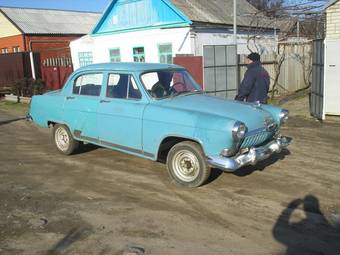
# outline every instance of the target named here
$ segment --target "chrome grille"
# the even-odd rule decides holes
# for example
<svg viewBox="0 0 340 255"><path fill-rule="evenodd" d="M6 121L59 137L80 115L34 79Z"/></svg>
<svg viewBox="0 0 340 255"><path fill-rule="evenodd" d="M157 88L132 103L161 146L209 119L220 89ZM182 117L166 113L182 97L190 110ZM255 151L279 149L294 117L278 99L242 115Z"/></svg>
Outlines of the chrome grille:
<svg viewBox="0 0 340 255"><path fill-rule="evenodd" d="M254 147L262 144L266 141L273 136L273 133L265 131L261 131L257 133L252 135L250 135L245 137L241 145L241 148L245 148Z"/></svg>

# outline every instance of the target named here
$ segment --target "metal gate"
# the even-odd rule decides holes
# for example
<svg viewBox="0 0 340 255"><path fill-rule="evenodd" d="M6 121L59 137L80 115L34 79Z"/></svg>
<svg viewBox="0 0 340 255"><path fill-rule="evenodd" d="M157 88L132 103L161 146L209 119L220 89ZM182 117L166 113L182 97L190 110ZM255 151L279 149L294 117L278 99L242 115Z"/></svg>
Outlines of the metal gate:
<svg viewBox="0 0 340 255"><path fill-rule="evenodd" d="M203 47L204 63L204 87L207 93L226 98L230 99L234 99L237 93L239 81L238 68L238 62L237 49L236 45L210 45Z"/></svg>
<svg viewBox="0 0 340 255"><path fill-rule="evenodd" d="M310 109L311 115L319 119L323 119L324 117L323 101L324 93L324 42L321 38L320 40L313 40L313 55L312 84L311 88Z"/></svg>

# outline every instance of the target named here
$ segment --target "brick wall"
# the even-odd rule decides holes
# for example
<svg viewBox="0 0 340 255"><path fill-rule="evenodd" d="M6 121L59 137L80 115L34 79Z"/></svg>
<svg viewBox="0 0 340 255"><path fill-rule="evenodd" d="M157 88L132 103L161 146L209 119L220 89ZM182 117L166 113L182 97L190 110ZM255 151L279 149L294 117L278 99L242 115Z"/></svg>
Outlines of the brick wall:
<svg viewBox="0 0 340 255"><path fill-rule="evenodd" d="M73 36L75 35L69 36L43 36L25 35L25 41L27 49L29 49L31 41L31 45L32 51L36 52L40 52L40 57L42 61L49 58L70 58L71 56L69 45L71 41L77 39L82 36Z"/></svg>
<svg viewBox="0 0 340 255"><path fill-rule="evenodd" d="M335 4L327 9L327 22L326 37L330 39L340 39L340 1Z"/></svg>
<svg viewBox="0 0 340 255"><path fill-rule="evenodd" d="M17 36L12 36L0 38L0 50L3 48L7 48L9 53L13 53L13 47L17 47L18 46L20 47L20 51L24 51L24 44L23 35L15 35Z"/></svg>
<svg viewBox="0 0 340 255"><path fill-rule="evenodd" d="M76 36L78 35L62 36L55 36L45 35L47 36L39 35L18 35L16 36L12 36L0 38L0 53L2 48L7 48L9 53L13 53L13 47L19 46L21 51L29 51L30 47L30 41L31 45L32 51L40 53L41 62L49 58L71 58L71 55L69 46L70 42L82 36L82 35Z"/></svg>

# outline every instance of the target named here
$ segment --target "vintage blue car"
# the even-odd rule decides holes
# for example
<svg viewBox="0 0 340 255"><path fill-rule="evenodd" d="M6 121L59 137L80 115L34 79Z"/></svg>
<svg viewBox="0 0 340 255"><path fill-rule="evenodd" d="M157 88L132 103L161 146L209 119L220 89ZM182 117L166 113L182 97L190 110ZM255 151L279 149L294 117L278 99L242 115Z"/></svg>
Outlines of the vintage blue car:
<svg viewBox="0 0 340 255"><path fill-rule="evenodd" d="M280 127L288 118L288 111L274 106L246 103L223 99L205 94L187 71L183 67L175 65L130 63L118 63L116 64L98 64L80 68L70 76L63 89L32 97L28 118L42 127L51 127L53 131L53 139L57 149L63 154L70 155L83 143L90 143L124 152L152 160L166 163L170 177L181 186L196 187L204 184L210 175L211 167L230 172L234 171L246 165L253 165L290 145L288 139L280 135Z"/></svg>

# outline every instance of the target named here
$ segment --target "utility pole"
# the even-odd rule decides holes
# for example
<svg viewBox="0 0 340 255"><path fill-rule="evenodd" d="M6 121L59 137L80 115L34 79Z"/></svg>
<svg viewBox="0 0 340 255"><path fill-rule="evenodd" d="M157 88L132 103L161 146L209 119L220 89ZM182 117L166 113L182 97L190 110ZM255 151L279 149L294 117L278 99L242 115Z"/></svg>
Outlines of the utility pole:
<svg viewBox="0 0 340 255"><path fill-rule="evenodd" d="M234 40L234 44L237 45L237 0L233 0L233 26Z"/></svg>
<svg viewBox="0 0 340 255"><path fill-rule="evenodd" d="M300 20L298 16L297 21L297 36L299 40L300 38Z"/></svg>

